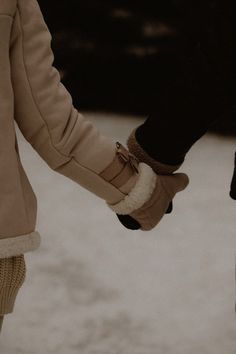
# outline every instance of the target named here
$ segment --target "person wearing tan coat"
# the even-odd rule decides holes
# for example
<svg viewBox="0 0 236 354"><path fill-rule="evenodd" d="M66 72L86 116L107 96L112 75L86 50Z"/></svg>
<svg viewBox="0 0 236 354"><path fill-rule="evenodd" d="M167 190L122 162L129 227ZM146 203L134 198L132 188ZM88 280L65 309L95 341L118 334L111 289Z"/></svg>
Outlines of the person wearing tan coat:
<svg viewBox="0 0 236 354"><path fill-rule="evenodd" d="M148 164L141 162L122 145L103 135L73 107L71 96L60 81L59 73L53 66L53 54L51 48L51 37L36 0L0 0L0 168L0 317L0 328L4 315L13 312L16 296L25 279L26 271L24 253L37 249L40 245L40 234L35 228L37 216L37 199L21 163L14 125L15 120L26 139L53 170L71 179L104 200L111 209L119 215L128 215L138 222L142 230L150 230L158 224L176 193L186 188L189 178L183 173L164 175L157 175Z"/></svg>

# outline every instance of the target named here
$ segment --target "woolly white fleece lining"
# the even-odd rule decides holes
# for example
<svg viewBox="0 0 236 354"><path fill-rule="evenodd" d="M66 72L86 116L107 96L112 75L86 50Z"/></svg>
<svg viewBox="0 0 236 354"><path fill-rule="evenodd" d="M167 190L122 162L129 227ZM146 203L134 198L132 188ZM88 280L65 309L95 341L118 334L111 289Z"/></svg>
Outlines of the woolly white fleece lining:
<svg viewBox="0 0 236 354"><path fill-rule="evenodd" d="M0 239L0 258L6 258L20 255L27 252L32 251L38 248L40 244L41 239L40 234L36 231L33 232L28 234L27 234L15 237L4 239Z"/></svg>
<svg viewBox="0 0 236 354"><path fill-rule="evenodd" d="M114 205L109 205L110 208L115 212L120 215L125 215L130 214L134 211L142 207L151 197L156 185L156 180L157 176L153 171L151 167L144 163L140 163L139 166L140 175L135 185L128 195L122 200L118 203Z"/></svg>

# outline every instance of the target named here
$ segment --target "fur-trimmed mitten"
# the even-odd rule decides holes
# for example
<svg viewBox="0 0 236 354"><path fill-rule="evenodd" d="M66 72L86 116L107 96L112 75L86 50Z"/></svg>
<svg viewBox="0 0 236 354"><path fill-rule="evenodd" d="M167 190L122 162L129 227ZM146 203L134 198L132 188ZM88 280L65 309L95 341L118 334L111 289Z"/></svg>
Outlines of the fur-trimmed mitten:
<svg viewBox="0 0 236 354"><path fill-rule="evenodd" d="M117 176L117 157L105 170L101 175L104 178L114 184L114 175L116 181L122 181L121 175L126 168L127 164L136 172L136 179L135 183L127 195L119 202L113 205L109 204L110 207L122 220L122 216L128 216L135 221L137 227L129 227L132 229L150 230L156 226L166 212L170 203L174 197L176 193L185 189L188 184L188 177L182 173L166 176L158 175L154 173L150 166L144 163L139 163L137 159L127 150L122 145L117 142L117 156L125 164L121 168L121 172Z"/></svg>
<svg viewBox="0 0 236 354"><path fill-rule="evenodd" d="M171 165L165 164L151 157L143 148L139 143L136 137L136 129L133 130L128 139L127 144L129 150L135 157L139 159L139 161L145 163L150 166L151 166L154 171L158 174L160 179L169 179L173 173L178 170L181 164L175 165ZM131 217L131 215L121 215L117 215L122 224L127 228L135 230L140 228L140 224L136 220L135 218ZM165 212L167 214L172 212L173 206L172 201L171 199L169 205ZM166 176L169 175L169 177Z"/></svg>

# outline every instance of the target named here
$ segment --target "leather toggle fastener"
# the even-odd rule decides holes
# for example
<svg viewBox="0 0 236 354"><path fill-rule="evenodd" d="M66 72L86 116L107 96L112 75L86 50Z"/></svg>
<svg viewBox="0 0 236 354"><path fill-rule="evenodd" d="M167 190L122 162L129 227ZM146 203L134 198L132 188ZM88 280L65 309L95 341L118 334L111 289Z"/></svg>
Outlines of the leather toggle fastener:
<svg viewBox="0 0 236 354"><path fill-rule="evenodd" d="M126 149L124 147L121 143L117 142L116 141L117 154L120 159L126 164L127 163L129 163L133 170L138 174L139 172L138 168L139 162L139 160L132 154Z"/></svg>

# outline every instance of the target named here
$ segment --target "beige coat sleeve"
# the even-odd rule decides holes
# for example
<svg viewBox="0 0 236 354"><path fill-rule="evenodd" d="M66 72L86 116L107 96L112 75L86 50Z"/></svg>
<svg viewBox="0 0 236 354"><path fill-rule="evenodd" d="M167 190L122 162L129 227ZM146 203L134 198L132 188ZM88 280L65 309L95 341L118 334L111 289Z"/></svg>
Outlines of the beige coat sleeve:
<svg viewBox="0 0 236 354"><path fill-rule="evenodd" d="M51 48L51 36L45 23L40 9L36 0L18 0L18 5L12 32L10 57L11 61L12 81L15 99L15 119L24 136L51 168L73 180L96 195L104 199L116 213L129 214L143 206L150 198L155 191L157 178L151 167L144 163L138 164L138 168L131 169L130 157L127 151L122 150L118 158L115 141L102 135L98 130L75 109L70 95L61 82L59 73L53 66L54 57ZM160 218L173 196L168 195L163 197L165 201L160 213ZM146 214L144 218L150 218Z"/></svg>
<svg viewBox="0 0 236 354"><path fill-rule="evenodd" d="M38 4L35 0L19 0L17 12L13 26L10 55L12 72L12 81L15 98L15 119L23 135L52 169L68 177L100 197L113 204L121 200L125 195L121 190L103 179L100 174L114 159L116 146L113 140L104 136L74 108L71 97L61 82L59 73L53 66L54 57L51 48L51 36L45 23Z"/></svg>

